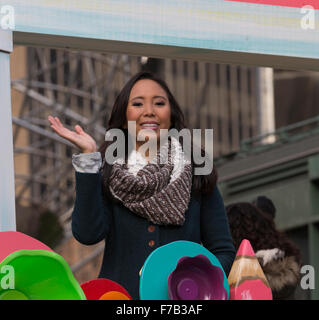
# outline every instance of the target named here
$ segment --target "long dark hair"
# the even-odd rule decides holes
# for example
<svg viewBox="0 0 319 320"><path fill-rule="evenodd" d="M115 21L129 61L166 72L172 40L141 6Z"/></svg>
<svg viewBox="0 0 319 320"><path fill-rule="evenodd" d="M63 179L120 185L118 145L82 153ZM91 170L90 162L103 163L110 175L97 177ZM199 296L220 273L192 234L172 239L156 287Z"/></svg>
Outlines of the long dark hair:
<svg viewBox="0 0 319 320"><path fill-rule="evenodd" d="M148 79L157 82L165 91L169 100L171 111L171 125L170 129L174 128L178 131L187 128L182 110L164 80L160 79L150 72L143 71L134 75L125 85L117 97L114 103L111 114L106 131L106 132L111 129L120 129L124 134L127 143L129 138L128 129L123 129L123 125L127 124L126 111L128 104L131 91L136 82L143 79ZM213 169L209 175L193 175L192 187L192 191L196 194L211 192L216 185L218 177L215 165L214 164ZM109 184L108 183L112 167L113 166L105 161L104 160L101 170L102 174L102 185L103 195L114 200L108 188ZM113 141L106 141L98 148L103 160L105 157L105 152L109 145L113 143ZM192 160L193 174L195 168L202 166L196 164L193 159L193 151L192 153ZM125 144L125 158L128 159L128 143ZM200 147L201 156L205 156L205 151Z"/></svg>
<svg viewBox="0 0 319 320"><path fill-rule="evenodd" d="M300 262L300 249L290 241L286 235L286 234L277 230L273 220L266 214L254 205L247 202L239 202L226 206L226 210L233 242L236 250L238 250L240 244L243 239L249 240L255 252L259 250L263 250L277 248L285 252L285 256L295 256L298 262Z"/></svg>

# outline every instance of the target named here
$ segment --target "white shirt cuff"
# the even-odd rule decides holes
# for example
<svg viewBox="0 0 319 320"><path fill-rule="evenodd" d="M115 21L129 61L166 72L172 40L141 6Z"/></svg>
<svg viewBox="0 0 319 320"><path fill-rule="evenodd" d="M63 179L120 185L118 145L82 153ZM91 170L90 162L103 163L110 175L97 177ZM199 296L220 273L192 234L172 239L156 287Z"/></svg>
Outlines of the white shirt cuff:
<svg viewBox="0 0 319 320"><path fill-rule="evenodd" d="M91 153L87 153L73 154L72 157L72 164L75 169L77 172L86 173L98 173L102 165L102 160L100 152L95 152Z"/></svg>

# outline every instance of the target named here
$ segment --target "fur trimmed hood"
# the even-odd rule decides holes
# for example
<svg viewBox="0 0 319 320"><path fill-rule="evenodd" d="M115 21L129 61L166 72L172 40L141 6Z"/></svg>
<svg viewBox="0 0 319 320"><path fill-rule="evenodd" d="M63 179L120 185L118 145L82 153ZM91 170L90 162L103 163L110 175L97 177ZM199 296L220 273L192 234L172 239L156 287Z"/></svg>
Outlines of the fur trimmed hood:
<svg viewBox="0 0 319 320"><path fill-rule="evenodd" d="M285 257L285 253L277 248L266 250L260 250L256 252L256 257L257 257L272 290L274 300L275 299L289 299L293 293L298 284L300 280L300 266L294 256L289 256Z"/></svg>

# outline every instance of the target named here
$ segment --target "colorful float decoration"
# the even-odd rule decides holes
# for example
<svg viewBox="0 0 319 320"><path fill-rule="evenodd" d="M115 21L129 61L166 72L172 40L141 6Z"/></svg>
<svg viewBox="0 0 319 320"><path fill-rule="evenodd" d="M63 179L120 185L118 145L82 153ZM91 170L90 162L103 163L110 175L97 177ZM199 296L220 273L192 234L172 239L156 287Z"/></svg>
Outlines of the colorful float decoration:
<svg viewBox="0 0 319 320"><path fill-rule="evenodd" d="M160 247L155 250L149 255L144 264L140 273L140 284L139 291L141 300L202 300L206 299L211 300L227 300L229 296L229 287L227 278L221 265L217 258L208 250L198 243L187 241L176 241Z"/></svg>
<svg viewBox="0 0 319 320"><path fill-rule="evenodd" d="M12 231L4 231L0 233L0 262L12 253L18 250L44 250L54 252L53 250L41 242L31 237L20 232Z"/></svg>
<svg viewBox="0 0 319 320"><path fill-rule="evenodd" d="M31 237L19 232L11 231L0 232L0 243L6 245L1 245L0 250L0 285L0 300L99 300L130 300L132 299L125 289L118 284L108 279L97 279L86 282L80 286L67 263L64 259L50 248L41 242Z"/></svg>
<svg viewBox="0 0 319 320"><path fill-rule="evenodd" d="M228 278L230 289L230 300L272 300L272 292L266 277L260 265L252 247L248 240L244 239L241 244L238 250Z"/></svg>
<svg viewBox="0 0 319 320"><path fill-rule="evenodd" d="M171 300L227 300L227 292L223 285L224 278L224 274L222 270L219 266L214 266L206 256L202 255L198 255L194 257L183 257L178 261L176 269L168 276L168 295Z"/></svg>
<svg viewBox="0 0 319 320"><path fill-rule="evenodd" d="M12 253L3 260L0 264L0 270L6 269L6 266L10 266L14 272L14 284L13 288L4 288L0 285L0 300L86 300L85 296L80 286L74 277L68 265L62 257L54 252L43 250L19 250ZM0 284L3 277L8 275L0 273Z"/></svg>
<svg viewBox="0 0 319 320"><path fill-rule="evenodd" d="M95 279L81 284L81 287L86 296L87 300L132 300L132 298L126 290L119 284L113 281L106 279L101 278L99 279Z"/></svg>
<svg viewBox="0 0 319 320"><path fill-rule="evenodd" d="M248 240L243 240L239 248L228 278L228 280L219 261L211 252L198 243L187 241L176 241L158 248L152 252L146 260L140 272L140 300L272 300L272 294L269 285L251 245ZM39 241L22 233L13 231L0 232L0 243L5 245L0 246L0 283L5 285L0 285L0 300L132 300L130 294L119 284L108 279L94 279L80 285L74 277L70 268L65 260L51 249ZM6 285L10 277L6 270L14 272L14 285Z"/></svg>

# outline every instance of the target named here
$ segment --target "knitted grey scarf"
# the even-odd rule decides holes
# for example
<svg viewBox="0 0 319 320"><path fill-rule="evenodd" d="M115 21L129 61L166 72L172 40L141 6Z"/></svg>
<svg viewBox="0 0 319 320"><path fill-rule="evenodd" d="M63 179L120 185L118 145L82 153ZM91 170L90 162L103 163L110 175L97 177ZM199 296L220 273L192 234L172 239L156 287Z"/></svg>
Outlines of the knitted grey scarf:
<svg viewBox="0 0 319 320"><path fill-rule="evenodd" d="M164 225L183 225L185 220L185 211L187 210L190 199L192 180L192 168L190 162L185 161L182 150L179 143L176 139L170 138L166 144L160 148L155 159L143 166L138 171L136 175L130 173L127 163L113 163L109 183L110 190L114 197L118 199L131 211L155 224Z"/></svg>

